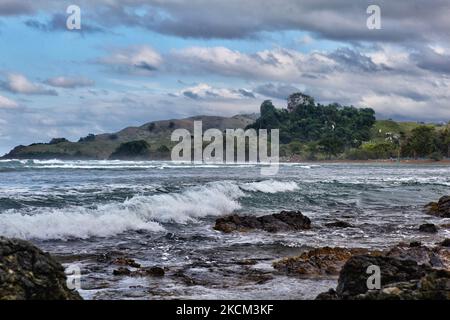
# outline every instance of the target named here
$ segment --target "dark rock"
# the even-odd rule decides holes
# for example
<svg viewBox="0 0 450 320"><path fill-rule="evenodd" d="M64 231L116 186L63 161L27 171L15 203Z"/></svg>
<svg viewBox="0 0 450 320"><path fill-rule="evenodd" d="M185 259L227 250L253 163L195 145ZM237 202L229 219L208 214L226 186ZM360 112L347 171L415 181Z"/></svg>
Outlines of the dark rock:
<svg viewBox="0 0 450 320"><path fill-rule="evenodd" d="M316 297L316 300L340 300L340 298L336 291L333 289L329 289L329 291L321 293Z"/></svg>
<svg viewBox="0 0 450 320"><path fill-rule="evenodd" d="M419 226L419 230L420 232L431 233L437 233L438 231L438 229L436 225L429 223L425 224L423 224Z"/></svg>
<svg viewBox="0 0 450 320"><path fill-rule="evenodd" d="M350 228L354 227L353 225L347 222L338 220L337 221L330 223L325 224L326 227L335 228Z"/></svg>
<svg viewBox="0 0 450 320"><path fill-rule="evenodd" d="M426 205L425 207L426 213L430 214L431 215L440 217L445 218L450 218L450 196L445 196L440 198L438 202L432 202Z"/></svg>
<svg viewBox="0 0 450 320"><path fill-rule="evenodd" d="M113 275L117 276L130 275L131 275L131 271L127 268L123 267L120 267L120 268L113 270Z"/></svg>
<svg viewBox="0 0 450 320"><path fill-rule="evenodd" d="M342 269L340 274L336 291L340 297L345 298L354 296L368 292L367 281L368 277L367 268L372 265L380 267L382 285L387 285L392 283L401 282L422 278L429 269L428 267L419 265L415 261L409 260L403 260L395 258L383 256L376 256L363 255L352 257L348 260Z"/></svg>
<svg viewBox="0 0 450 320"><path fill-rule="evenodd" d="M423 244L419 241L414 241L412 242L408 245L412 248L417 247L421 247L422 245Z"/></svg>
<svg viewBox="0 0 450 320"><path fill-rule="evenodd" d="M143 268L135 272L133 272L133 275L141 276L145 276L162 277L165 275L165 272L163 268L154 266L153 267Z"/></svg>
<svg viewBox="0 0 450 320"><path fill-rule="evenodd" d="M420 279L406 282L401 282L384 286L381 290L371 290L364 294L360 295L354 298L361 300L450 300L450 272L446 270L435 270L428 273Z"/></svg>
<svg viewBox="0 0 450 320"><path fill-rule="evenodd" d="M298 256L286 258L278 261L273 264L274 268L279 271L291 275L337 275L347 260L354 255L369 253L367 249L353 248L354 249L341 248L337 247L335 248L325 247L315 249L305 252Z"/></svg>
<svg viewBox="0 0 450 320"><path fill-rule="evenodd" d="M213 229L228 233L235 231L245 232L251 230L258 229L270 232L295 231L309 229L311 228L311 223L310 219L299 211L282 211L281 213L277 214L262 216L261 217L232 215L217 219Z"/></svg>
<svg viewBox="0 0 450 320"><path fill-rule="evenodd" d="M47 253L45 253L30 243L22 240L0 237L0 300L81 300L80 294L67 288L67 280L63 266Z"/></svg>
<svg viewBox="0 0 450 320"><path fill-rule="evenodd" d="M113 262L114 264L128 266L135 268L139 268L142 266L138 263L136 263L134 259L127 258L121 257L116 259Z"/></svg>
<svg viewBox="0 0 450 320"><path fill-rule="evenodd" d="M450 238L448 238L444 240L440 243L441 246L446 247L450 247Z"/></svg>
<svg viewBox="0 0 450 320"><path fill-rule="evenodd" d="M402 243L392 248L385 253L386 256L396 258L403 260L411 260L415 262L420 265L427 265L436 268L445 268L450 267L449 260L448 262L449 251L443 248L439 247L432 248L424 246L415 246L407 245Z"/></svg>

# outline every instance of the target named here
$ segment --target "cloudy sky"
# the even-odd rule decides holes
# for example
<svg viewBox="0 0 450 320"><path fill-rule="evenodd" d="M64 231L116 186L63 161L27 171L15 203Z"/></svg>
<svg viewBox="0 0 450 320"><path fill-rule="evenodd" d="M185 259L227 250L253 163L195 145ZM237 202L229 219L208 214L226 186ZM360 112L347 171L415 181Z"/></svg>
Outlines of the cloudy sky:
<svg viewBox="0 0 450 320"><path fill-rule="evenodd" d="M321 103L336 102L374 108L379 118L428 121L449 121L450 114L450 2L446 0L407 0L385 1L343 0L101 0L94 1L28 0L0 0L0 155L16 145L48 140L53 137L65 137L75 140L90 133L111 132L130 125L139 125L149 121L202 114L229 115L258 111L260 103L266 99L272 99L277 107L284 107L286 96L297 90L312 95ZM81 7L81 30L67 30L67 7L73 4ZM381 8L381 30L367 29L367 7L373 3Z"/></svg>

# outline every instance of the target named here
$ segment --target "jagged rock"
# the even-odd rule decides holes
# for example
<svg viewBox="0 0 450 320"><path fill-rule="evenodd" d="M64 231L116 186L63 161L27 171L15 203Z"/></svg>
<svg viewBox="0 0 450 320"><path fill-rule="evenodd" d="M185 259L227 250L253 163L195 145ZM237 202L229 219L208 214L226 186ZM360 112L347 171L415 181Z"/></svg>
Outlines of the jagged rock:
<svg viewBox="0 0 450 320"><path fill-rule="evenodd" d="M445 196L440 198L438 202L432 202L426 205L425 207L426 213L430 214L431 215L440 217L445 218L450 218L450 196Z"/></svg>
<svg viewBox="0 0 450 320"><path fill-rule="evenodd" d="M349 249L336 247L337 248L325 247L310 250L301 254L301 255L294 257L289 257L278 261L273 264L274 268L289 275L337 275L345 263L351 256L355 255L368 253L368 249L356 248ZM377 252L372 253L377 255Z"/></svg>
<svg viewBox="0 0 450 320"><path fill-rule="evenodd" d="M245 232L251 230L258 229L270 232L293 231L303 230L312 228L310 219L299 211L282 211L281 213L277 214L262 216L261 217L232 215L217 219L214 228L216 230L228 233L235 231Z"/></svg>
<svg viewBox="0 0 450 320"><path fill-rule="evenodd" d="M330 223L325 224L326 227L335 228L350 228L354 227L353 225L347 222L338 220L337 221Z"/></svg>
<svg viewBox="0 0 450 320"><path fill-rule="evenodd" d="M62 265L49 255L30 243L22 240L0 237L0 300L81 300L80 295L75 291L69 290L66 283L67 279Z"/></svg>
<svg viewBox="0 0 450 320"><path fill-rule="evenodd" d="M437 229L436 225L430 223L426 223L419 226L419 230L420 232L431 233L437 233L438 231L438 227Z"/></svg>

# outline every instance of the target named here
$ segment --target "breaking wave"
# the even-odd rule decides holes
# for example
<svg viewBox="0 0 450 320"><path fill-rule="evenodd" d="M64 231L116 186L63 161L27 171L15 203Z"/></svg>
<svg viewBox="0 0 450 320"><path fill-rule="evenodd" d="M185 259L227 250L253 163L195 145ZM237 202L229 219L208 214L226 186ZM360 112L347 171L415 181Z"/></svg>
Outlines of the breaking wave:
<svg viewBox="0 0 450 320"><path fill-rule="evenodd" d="M281 182L269 180L240 184L233 182L225 182L211 183L201 186L192 187L180 193L172 193L147 196L135 196L121 203L113 203L98 205L94 207L72 206L64 208L35 208L30 212L25 213L17 209L10 209L0 215L0 234L9 237L17 237L25 239L60 239L100 237L107 237L133 230L143 230L151 232L164 231L163 223L171 223L184 224L197 222L199 218L228 214L242 207L237 199L246 196L245 191L271 193L295 190L298 186L293 182Z"/></svg>

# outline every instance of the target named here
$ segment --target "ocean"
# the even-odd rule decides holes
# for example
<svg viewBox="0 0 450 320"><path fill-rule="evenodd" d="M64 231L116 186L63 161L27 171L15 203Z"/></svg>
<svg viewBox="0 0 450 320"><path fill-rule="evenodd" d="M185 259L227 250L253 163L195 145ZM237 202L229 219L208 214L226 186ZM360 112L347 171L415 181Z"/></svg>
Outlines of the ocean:
<svg viewBox="0 0 450 320"><path fill-rule="evenodd" d="M310 299L336 285L336 277L291 277L273 272L272 263L278 259L298 254L312 248L328 246L380 249L402 242L417 241L432 245L450 235L450 229L441 228L437 234L418 233L418 225L428 222L437 224L450 223L449 219L439 219L425 214L422 209L425 204L450 193L450 166L443 165L327 163L283 163L276 176L261 176L260 165L198 165L156 161L119 161L1 160L0 165L0 235L30 240L59 259L65 267L77 266L81 271L81 295L86 299ZM277 213L283 210L299 210L312 220L312 230L273 234L261 231L226 234L213 230L215 219L227 214L263 215ZM126 277L113 275L114 266L107 258L125 255L144 266L158 266L167 269L164 277ZM328 228L323 225L338 219L353 224L354 228Z"/></svg>

